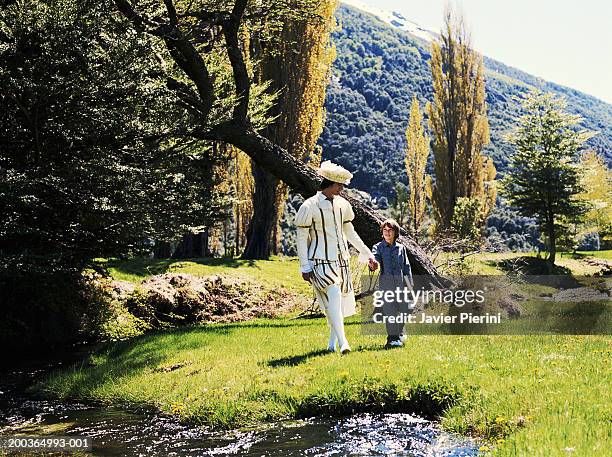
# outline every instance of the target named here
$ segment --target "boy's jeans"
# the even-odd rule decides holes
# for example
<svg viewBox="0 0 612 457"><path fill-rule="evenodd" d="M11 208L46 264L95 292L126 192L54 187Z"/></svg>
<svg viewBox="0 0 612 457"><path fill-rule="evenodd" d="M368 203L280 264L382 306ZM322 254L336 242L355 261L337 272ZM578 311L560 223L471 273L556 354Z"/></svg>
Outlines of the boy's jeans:
<svg viewBox="0 0 612 457"><path fill-rule="evenodd" d="M405 303L399 303L394 301L392 302L387 302L383 303L383 315L386 317L385 322L387 334L387 342L395 341L400 339L400 334L404 333L404 322L397 322L398 319L392 319L396 322L390 322L389 317L395 318L399 317L401 313L407 313L408 309Z"/></svg>
<svg viewBox="0 0 612 457"><path fill-rule="evenodd" d="M409 303L403 300L397 301L396 300L390 301L385 300L383 303L383 314L385 317L385 323L387 335L387 342L389 343L400 339L400 335L404 333L405 324L404 320L410 311ZM380 282L381 289L386 290L394 290L405 287L404 281L402 276L391 276L381 275ZM389 317L392 317L393 322L390 322ZM402 319L396 319L401 316Z"/></svg>

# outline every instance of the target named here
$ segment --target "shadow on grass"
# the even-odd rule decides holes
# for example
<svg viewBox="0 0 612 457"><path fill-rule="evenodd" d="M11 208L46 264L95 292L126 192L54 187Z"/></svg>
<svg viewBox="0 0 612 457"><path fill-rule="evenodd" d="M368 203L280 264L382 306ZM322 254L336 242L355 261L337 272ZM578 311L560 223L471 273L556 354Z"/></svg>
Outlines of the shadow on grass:
<svg viewBox="0 0 612 457"><path fill-rule="evenodd" d="M345 416L363 412L372 413L403 413L416 414L428 420L437 420L451 407L461 399L461 395L455 386L449 383L436 383L418 384L407 387L392 383L382 383L367 379L363 379L359 385L355 384L338 391L323 392L310 395L303 399L297 407L295 417L302 418L317 416Z"/></svg>
<svg viewBox="0 0 612 457"><path fill-rule="evenodd" d="M284 357L276 359L272 359L266 362L265 365L275 368L290 366L297 366L302 364L313 358L333 354L325 349L321 349L319 350L311 351L303 354ZM361 345L353 349L353 352L359 352L386 351L391 349L386 349L384 343L377 344ZM349 353L344 357L350 357Z"/></svg>
<svg viewBox="0 0 612 457"><path fill-rule="evenodd" d="M304 363L308 360L312 358L332 354L325 349L320 349L322 350L317 350L308 352L304 354L285 357L277 359L273 359L266 362L266 365L275 368L289 366L296 366Z"/></svg>
<svg viewBox="0 0 612 457"><path fill-rule="evenodd" d="M571 269L557 265L554 266L554 270L550 273L548 269L549 267L546 260L540 258L528 256L521 256L518 257L496 261L488 261L487 264L498 268L508 274L536 275L540 276L545 275L558 275L571 276Z"/></svg>
<svg viewBox="0 0 612 457"><path fill-rule="evenodd" d="M235 327L222 325L220 326L192 327L175 328L168 330L156 330L123 341L103 343L87 357L67 367L63 367L51 372L29 389L29 393L42 394L48 391L49 386L53 390L58 389L62 392L54 392L62 398L83 399L91 400L86 395L109 382L137 376L146 370L154 370L164 363L172 354L176 350L188 350L199 349L210 344L214 339L187 338L190 334L226 334L232 332Z"/></svg>
<svg viewBox="0 0 612 457"><path fill-rule="evenodd" d="M573 276L571 269L559 265L555 265L553 271L549 272L546 260L534 257L526 256L496 261L490 261L486 263L497 268L510 275L521 275L522 280L528 283L557 288L575 288L581 286L580 282Z"/></svg>
<svg viewBox="0 0 612 457"><path fill-rule="evenodd" d="M114 380L137 376L146 370L156 369L178 350L193 350L200 349L212 343L216 338L206 338L206 336L228 336L243 329L288 328L322 325L318 322L305 320L277 320L273 321L252 321L222 324L195 325L169 329L154 330L142 335L124 341L104 343L97 347L89 356L85 356L77 362L49 373L41 382L34 385L31 393L43 393L47 384L62 386L61 397L74 398L83 398L83 394L107 383L110 378Z"/></svg>
<svg viewBox="0 0 612 457"><path fill-rule="evenodd" d="M577 303L565 302L553 302L535 303L533 312L527 319L527 325L531 324L531 326L537 330L550 334L589 335L609 335L612 330L612 319L610 302L581 302Z"/></svg>
<svg viewBox="0 0 612 457"><path fill-rule="evenodd" d="M202 258L180 259L161 259L133 258L135 259L125 260L112 259L103 263L104 266L113 268L122 273L142 277L166 273L186 262L193 263L199 265L215 267L223 266L228 268L255 267L257 263L253 260L248 260L236 258Z"/></svg>

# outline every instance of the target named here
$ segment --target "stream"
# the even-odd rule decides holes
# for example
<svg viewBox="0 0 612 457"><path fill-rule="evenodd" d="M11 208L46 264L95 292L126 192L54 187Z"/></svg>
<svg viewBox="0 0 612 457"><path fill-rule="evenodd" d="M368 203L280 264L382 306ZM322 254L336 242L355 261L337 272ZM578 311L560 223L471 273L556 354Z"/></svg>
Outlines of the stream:
<svg viewBox="0 0 612 457"><path fill-rule="evenodd" d="M341 418L323 417L278 422L250 428L219 432L179 423L173 418L145 408L130 410L71 402L50 401L34 398L25 392L25 388L52 367L41 368L17 368L0 373L0 435L88 436L93 440L93 456L121 457L142 456L290 456L294 455L323 456L370 456L461 457L478 455L479 444L473 440L441 431L437 424L408 414L358 414Z"/></svg>

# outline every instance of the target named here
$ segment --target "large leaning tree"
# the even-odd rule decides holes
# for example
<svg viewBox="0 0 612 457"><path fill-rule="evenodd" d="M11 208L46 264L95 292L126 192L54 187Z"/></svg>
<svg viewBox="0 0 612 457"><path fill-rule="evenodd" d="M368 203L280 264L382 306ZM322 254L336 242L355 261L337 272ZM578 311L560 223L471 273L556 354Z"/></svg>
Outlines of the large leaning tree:
<svg viewBox="0 0 612 457"><path fill-rule="evenodd" d="M131 23L137 32L158 37L171 59L171 64L182 71L180 77L174 72L160 76L177 94L183 105L189 109L199 123L189 133L193 138L230 144L245 152L261 168L271 173L301 195L308 197L316 193L320 180L315 170L291 155L283 148L264 137L252 120L252 112L261 109L255 97L257 92L248 63L248 40L244 39L249 27L278 19L282 6L286 4L286 14L292 14L290 2L283 0L271 0L264 2L257 0L194 0L190 1L168 0L115 0L116 7ZM380 240L380 224L383 217L349 196L344 195L351 203L356 214L355 227L362 239L369 245ZM405 235L399 240L407 246L415 274L432 275L437 282L438 275L432 262L415 242ZM221 70L220 59L224 59L227 64L227 74ZM300 0L315 5L317 0Z"/></svg>

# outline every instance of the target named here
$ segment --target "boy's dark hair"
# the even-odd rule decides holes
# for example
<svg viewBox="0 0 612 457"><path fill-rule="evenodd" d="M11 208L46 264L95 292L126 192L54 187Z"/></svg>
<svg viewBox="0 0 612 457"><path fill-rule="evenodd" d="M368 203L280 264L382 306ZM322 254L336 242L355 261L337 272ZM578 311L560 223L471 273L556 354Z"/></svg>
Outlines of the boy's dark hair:
<svg viewBox="0 0 612 457"><path fill-rule="evenodd" d="M319 188L319 190L323 190L327 188L332 186L335 182L330 180L326 178L323 178L323 180L320 185Z"/></svg>
<svg viewBox="0 0 612 457"><path fill-rule="evenodd" d="M389 218L384 221L381 225L381 230L386 227L393 229L395 235L394 237L394 241L395 239L396 241L400 234L400 227L398 223L395 219Z"/></svg>

